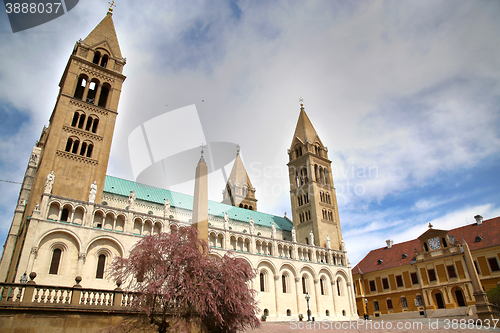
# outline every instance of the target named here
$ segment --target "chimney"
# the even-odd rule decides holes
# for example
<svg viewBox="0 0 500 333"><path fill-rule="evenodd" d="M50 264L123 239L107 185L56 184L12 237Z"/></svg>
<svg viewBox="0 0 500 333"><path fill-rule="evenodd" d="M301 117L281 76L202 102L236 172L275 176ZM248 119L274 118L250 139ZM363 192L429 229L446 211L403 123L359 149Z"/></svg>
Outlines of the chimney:
<svg viewBox="0 0 500 333"><path fill-rule="evenodd" d="M386 239L387 248L390 249L391 249L391 248L393 244L393 240L389 239L387 241Z"/></svg>
<svg viewBox="0 0 500 333"><path fill-rule="evenodd" d="M481 215L478 215L474 216L474 217L477 223L477 225L482 225L483 217Z"/></svg>

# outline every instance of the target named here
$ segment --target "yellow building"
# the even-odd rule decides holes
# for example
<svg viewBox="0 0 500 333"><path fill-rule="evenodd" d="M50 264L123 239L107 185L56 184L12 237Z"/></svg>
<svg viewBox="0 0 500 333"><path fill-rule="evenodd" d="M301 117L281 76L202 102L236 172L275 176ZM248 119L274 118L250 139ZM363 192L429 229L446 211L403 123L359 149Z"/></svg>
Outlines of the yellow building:
<svg viewBox="0 0 500 333"><path fill-rule="evenodd" d="M500 279L500 217L483 221L482 216L476 215L476 223L450 230L438 230L429 225L429 229L416 239L394 245L391 240L386 240L387 246L371 251L353 268L352 273L355 285L356 302L359 316L367 313L371 316L380 317L387 314L417 311L424 316L424 310L450 309L475 305L471 281L460 244L465 240L470 248L475 265L485 292L495 286Z"/></svg>
<svg viewBox="0 0 500 333"><path fill-rule="evenodd" d="M76 284L87 289L113 290L117 285L105 278L105 272L115 256L127 256L141 237L161 232L169 232L171 224L202 226L213 255L221 256L230 250L259 272L251 287L257 290L260 309L272 320L287 320L309 311L315 318L336 320L357 319L351 272L342 237L335 191L328 152L317 134L302 105L288 154L291 191L292 218L258 212L255 192L239 155L235 156L235 164L225 187L223 203L207 200L206 184L197 185L194 196L153 187L106 175L110 150L124 76L122 72L125 62L120 50L110 11L86 38L76 43L61 79L58 97L47 128L43 129L40 139L31 152L12 223L0 262L0 282L18 283L24 274L36 273L36 284L44 286L70 287ZM50 293L44 299L59 299L49 287L41 291ZM194 175L196 165L186 165ZM193 205L200 208L193 214Z"/></svg>

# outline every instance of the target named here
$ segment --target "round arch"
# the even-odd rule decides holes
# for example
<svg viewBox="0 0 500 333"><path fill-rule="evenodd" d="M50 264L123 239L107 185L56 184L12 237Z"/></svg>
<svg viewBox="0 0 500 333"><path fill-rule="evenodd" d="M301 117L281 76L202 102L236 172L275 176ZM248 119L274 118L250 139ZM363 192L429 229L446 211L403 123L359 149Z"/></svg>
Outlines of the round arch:
<svg viewBox="0 0 500 333"><path fill-rule="evenodd" d="M39 239L36 246L39 248L43 240L48 236L54 233L58 233L58 232L69 235L70 236L74 239L75 243L76 243L78 252L80 252L82 248L82 244L81 241L77 235L73 232L69 230L60 228L56 228L56 229L51 230L43 234Z"/></svg>
<svg viewBox="0 0 500 333"><path fill-rule="evenodd" d="M87 254L92 244L93 244L97 241L102 240L108 240L117 245L120 253L119 253L123 258L125 251L123 246L116 238L109 236L99 236L97 237L92 239L87 245L85 249L85 253Z"/></svg>

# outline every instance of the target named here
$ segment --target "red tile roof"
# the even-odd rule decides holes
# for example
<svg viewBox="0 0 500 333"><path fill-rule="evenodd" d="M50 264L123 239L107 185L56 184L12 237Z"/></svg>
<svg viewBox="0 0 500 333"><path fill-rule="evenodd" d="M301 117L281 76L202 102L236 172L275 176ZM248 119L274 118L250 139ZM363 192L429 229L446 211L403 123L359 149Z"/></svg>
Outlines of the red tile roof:
<svg viewBox="0 0 500 333"><path fill-rule="evenodd" d="M391 250L386 247L373 250L368 253L352 270L352 274L367 273L383 269L387 269L401 266L409 264L415 259L415 249L420 252L420 242L417 238L409 241L392 245ZM483 221L482 225L473 224L464 226L450 230L448 234L455 237L455 242L462 242L463 238L468 244L471 251L500 245L500 217L495 218ZM483 238L478 242L476 242L476 237ZM403 254L408 254L405 259L402 258ZM382 264L377 262L382 259Z"/></svg>

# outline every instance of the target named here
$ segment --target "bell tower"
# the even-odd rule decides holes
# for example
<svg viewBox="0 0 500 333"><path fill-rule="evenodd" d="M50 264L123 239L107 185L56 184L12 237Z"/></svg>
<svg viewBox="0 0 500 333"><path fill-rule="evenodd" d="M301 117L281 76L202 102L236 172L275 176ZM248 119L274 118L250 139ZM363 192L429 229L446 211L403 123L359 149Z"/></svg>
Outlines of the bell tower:
<svg viewBox="0 0 500 333"><path fill-rule="evenodd" d="M327 234L330 239L331 249L340 250L342 242L342 237L335 191L331 169L331 162L328 158L328 150L323 144L307 115L301 100L300 113L291 145L288 151L289 158L288 169L289 167L290 190L293 224L297 234L297 242L326 247ZM314 240L309 239L311 230L314 235Z"/></svg>
<svg viewBox="0 0 500 333"><path fill-rule="evenodd" d="M42 195L47 189L45 185L50 182L48 176L52 172L48 194L89 202L89 192L91 184L95 183L97 187L94 202L101 203L103 189L117 113L118 104L123 83L126 77L122 73L126 60L121 53L112 18L112 6L106 16L85 39L77 41L74 47L59 83L60 87L55 106L50 117L48 127L44 126L39 140L33 149L24 178L12 224L5 243L0 264L0 281L13 282L21 252L29 225L28 218L41 201Z"/></svg>
<svg viewBox="0 0 500 333"><path fill-rule="evenodd" d="M122 85L126 77L122 73L126 60L121 53L112 18L111 8L105 17L84 40L77 41L65 69L59 84L60 89L55 106L49 121L49 126L43 129L40 139L37 144L41 151L39 163L29 201L27 211L31 211L43 192L47 175L54 171L55 180L51 194L87 201L90 186L95 180L98 190L94 201L100 204L103 189Z"/></svg>

